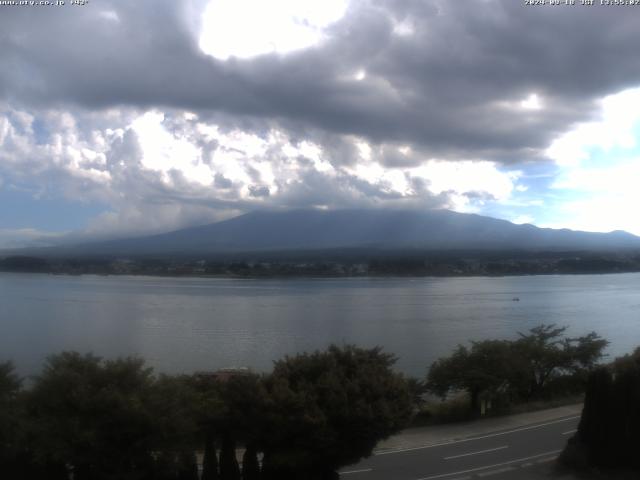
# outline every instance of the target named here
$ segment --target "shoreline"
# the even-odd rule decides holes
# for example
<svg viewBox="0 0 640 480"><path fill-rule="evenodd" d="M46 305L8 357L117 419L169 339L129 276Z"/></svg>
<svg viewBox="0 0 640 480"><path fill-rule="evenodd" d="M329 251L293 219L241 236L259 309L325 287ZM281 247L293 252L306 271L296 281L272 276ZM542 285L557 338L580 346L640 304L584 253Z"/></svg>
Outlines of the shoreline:
<svg viewBox="0 0 640 480"><path fill-rule="evenodd" d="M445 278L495 278L567 276L610 275L637 274L640 270L593 272L547 272L525 273L483 274L385 274L344 275L336 274L288 274L254 275L212 274L192 274L151 273L143 272L139 273L129 272L118 273L114 272L106 273L88 271L79 273L73 272L21 271L0 269L0 274L33 275L41 275L67 277L81 277L85 276L104 277L140 277L177 279L181 278L196 279L255 280L264 280L287 279L295 280L304 279L425 279L432 278L436 279Z"/></svg>

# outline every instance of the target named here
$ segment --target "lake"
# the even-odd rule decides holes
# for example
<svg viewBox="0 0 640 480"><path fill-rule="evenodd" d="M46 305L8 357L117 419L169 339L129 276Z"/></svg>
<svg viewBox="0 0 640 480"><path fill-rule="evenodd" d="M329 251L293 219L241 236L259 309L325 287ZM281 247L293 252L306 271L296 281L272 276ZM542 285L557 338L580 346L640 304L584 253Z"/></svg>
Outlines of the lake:
<svg viewBox="0 0 640 480"><path fill-rule="evenodd" d="M398 356L397 369L415 376L423 376L433 360L449 353L458 344L473 339L499 338L510 339L542 322L568 325L570 335L582 335L594 330L612 342L607 351L612 355L627 353L640 343L640 274L448 278L350 278L328 279L237 279L70 276L0 273L0 360L12 359L22 375L36 373L47 355L67 349L93 353L106 357L139 355L160 372L175 373L245 365L259 371L269 370L273 361L287 354L324 348L331 343L351 343L367 347L378 345Z"/></svg>

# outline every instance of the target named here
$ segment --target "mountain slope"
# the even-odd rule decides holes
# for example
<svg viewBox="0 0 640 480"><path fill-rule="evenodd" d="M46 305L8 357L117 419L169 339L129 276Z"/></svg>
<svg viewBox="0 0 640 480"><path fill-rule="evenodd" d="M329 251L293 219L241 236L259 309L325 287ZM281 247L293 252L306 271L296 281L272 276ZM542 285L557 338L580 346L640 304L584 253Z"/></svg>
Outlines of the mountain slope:
<svg viewBox="0 0 640 480"><path fill-rule="evenodd" d="M73 249L74 253L118 255L218 253L218 252L347 248L415 248L439 250L465 249L496 250L604 250L631 248L640 248L640 238L624 232L594 233L539 228L531 225L518 225L502 220L471 214L465 214L442 210L412 211L378 210L340 210L334 211L296 210L284 212L254 212L213 224L184 229L160 235L80 245Z"/></svg>

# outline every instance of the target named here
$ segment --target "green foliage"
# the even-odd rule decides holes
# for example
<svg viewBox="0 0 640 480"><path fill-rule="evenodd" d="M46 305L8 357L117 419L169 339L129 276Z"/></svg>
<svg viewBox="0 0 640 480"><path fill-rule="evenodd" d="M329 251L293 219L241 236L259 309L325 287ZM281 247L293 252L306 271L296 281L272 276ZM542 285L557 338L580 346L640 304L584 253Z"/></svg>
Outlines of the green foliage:
<svg viewBox="0 0 640 480"><path fill-rule="evenodd" d="M474 419L469 407L469 399L467 393L450 398L445 401L437 402L425 402L423 406L416 412L411 421L411 427L422 427L439 424L445 424L471 420Z"/></svg>
<svg viewBox="0 0 640 480"><path fill-rule="evenodd" d="M640 432L640 347L632 354L616 359L611 365L593 370L589 376L584 406L577 434L570 441L562 456L564 463L575 468L584 468L593 467L632 471L635 479L640 471L640 451L638 447L638 432Z"/></svg>
<svg viewBox="0 0 640 480"><path fill-rule="evenodd" d="M10 362L0 363L0 456L5 452L11 449L12 445L15 441L16 418L18 414L17 407L18 409L17 400L21 387L21 379L15 374L13 364Z"/></svg>
<svg viewBox="0 0 640 480"><path fill-rule="evenodd" d="M228 433L223 434L220 456L220 476L221 480L240 480L241 477L239 465L236 456L236 444L235 437Z"/></svg>
<svg viewBox="0 0 640 480"><path fill-rule="evenodd" d="M431 368L428 377L428 384L431 391L444 397L450 390L467 390L470 396L472 410L476 412L479 408L480 395L485 392L493 396L505 389L514 375L512 362L513 358L513 350L511 342L495 340L489 340L480 342L473 342L470 350L463 346L459 346L452 356L436 361Z"/></svg>
<svg viewBox="0 0 640 480"><path fill-rule="evenodd" d="M198 480L198 476L197 461L195 454L191 451L184 451L179 453L178 460L178 465L177 480Z"/></svg>
<svg viewBox="0 0 640 480"><path fill-rule="evenodd" d="M523 376L526 381L519 385L519 395L526 399L538 398L544 393L549 381L561 375L573 374L582 377L597 365L603 356L603 351L609 343L594 332L582 337L575 338L563 337L567 327L558 327L544 324L531 329L528 334L519 334L520 338L515 344L517 358L524 369Z"/></svg>
<svg viewBox="0 0 640 480"><path fill-rule="evenodd" d="M600 368L590 374L584 407L577 435L573 442L572 449L581 448L585 453L588 464L598 467L623 468L631 468L640 473L640 453L638 439L640 428L640 347L632 354L618 359L608 368Z"/></svg>
<svg viewBox="0 0 640 480"><path fill-rule="evenodd" d="M15 399L21 387L21 380L14 371L15 369L12 362L0 363L0 400L3 406Z"/></svg>
<svg viewBox="0 0 640 480"><path fill-rule="evenodd" d="M18 401L21 390L21 380L15 373L13 364L10 362L0 363L0 468L4 471L12 472L15 464L14 459L21 453L24 431L24 416L20 405Z"/></svg>
<svg viewBox="0 0 640 480"><path fill-rule="evenodd" d="M572 362L570 368L575 371L586 370L590 370L597 366L597 362L603 357L602 352L610 342L602 338L594 332L590 332L588 335L580 337L565 340L564 346Z"/></svg>
<svg viewBox="0 0 640 480"><path fill-rule="evenodd" d="M235 454L236 445L239 440L245 445L254 444L263 433L266 402L266 395L261 376L248 372L242 372L220 381L203 378L196 379L197 389L200 395L200 408L199 412L200 424L208 445L203 473L203 478L236 480L240 478L240 470ZM216 435L220 441L220 450L219 473L217 471L218 463L212 443Z"/></svg>
<svg viewBox="0 0 640 480"><path fill-rule="evenodd" d="M0 437L4 472L21 472L15 478L34 478L66 479L72 470L75 480L195 480L197 473L194 452L204 450L203 479L246 480L300 478L336 478L336 469L370 454L376 442L405 426L422 387L419 382L410 383L391 369L396 359L378 349L332 346L327 351L299 355L278 361L270 375L262 376L244 372L218 377L214 375L169 376L155 374L139 359L104 360L93 355L66 352L50 357L29 391L23 392L10 364L0 364ZM15 442L9 419L19 419L20 443ZM240 470L236 457L236 447L245 447L244 468ZM263 455L263 466L257 461L260 451Z"/></svg>
<svg viewBox="0 0 640 480"><path fill-rule="evenodd" d="M276 362L273 372L266 381L269 401L268 422L271 426L268 437L264 437L265 465L283 475L292 468L303 471L329 474L341 466L352 463L370 454L377 442L405 426L411 414L412 406L411 396L406 379L390 370L396 359L377 348L367 350L349 346L342 347L332 346L326 351L299 355Z"/></svg>
<svg viewBox="0 0 640 480"><path fill-rule="evenodd" d="M246 445L246 449L243 455L242 468L242 476L243 480L260 480L260 467L257 455L258 455L257 447L253 444Z"/></svg>
<svg viewBox="0 0 640 480"><path fill-rule="evenodd" d="M223 434L227 434L246 443L254 443L261 434L260 432L265 428L264 419L267 406L267 394L262 377L252 373L244 373L232 376L218 385L218 392L221 405L218 411L219 416L215 424L216 430Z"/></svg>
<svg viewBox="0 0 640 480"><path fill-rule="evenodd" d="M508 402L541 398L554 390L550 385L559 390L573 386L578 389L582 388L588 371L592 369L602 357L602 352L608 343L594 332L579 338L563 338L566 328L543 324L532 329L515 341L491 340L472 342L470 348L459 346L451 356L439 359L430 368L427 379L427 390L443 397L454 391L468 391L472 412L479 412L481 398L497 401ZM559 381L570 376L576 381ZM564 394L576 392L564 391Z"/></svg>
<svg viewBox="0 0 640 480"><path fill-rule="evenodd" d="M524 368L523 372L525 381L521 387L520 393L527 399L535 396L540 393L549 379L556 370L567 369L571 366L571 358L568 351L563 348L562 334L566 331L566 327L557 327L553 325L540 325L530 330L528 334L519 333L520 339L516 342L519 364Z"/></svg>
<svg viewBox="0 0 640 480"><path fill-rule="evenodd" d="M145 469L150 461L149 454L154 445L158 417L151 411L153 378L150 369L146 368L142 360L130 358L104 362L98 357L67 352L48 358L43 372L36 380L28 399L29 415L32 421L32 432L37 441L37 455L42 462L73 465L76 478L118 478L126 473L131 474Z"/></svg>
<svg viewBox="0 0 640 480"><path fill-rule="evenodd" d="M219 480L218 461L214 438L212 434L207 434L205 437L204 451L203 464L203 468L201 480Z"/></svg>
<svg viewBox="0 0 640 480"><path fill-rule="evenodd" d="M148 389L144 396L146 410L153 416L153 445L156 450L171 450L177 447L183 450L200 446L199 438L201 413L201 398L194 388L189 376L175 376L161 375L152 381L150 385L141 385L142 388Z"/></svg>

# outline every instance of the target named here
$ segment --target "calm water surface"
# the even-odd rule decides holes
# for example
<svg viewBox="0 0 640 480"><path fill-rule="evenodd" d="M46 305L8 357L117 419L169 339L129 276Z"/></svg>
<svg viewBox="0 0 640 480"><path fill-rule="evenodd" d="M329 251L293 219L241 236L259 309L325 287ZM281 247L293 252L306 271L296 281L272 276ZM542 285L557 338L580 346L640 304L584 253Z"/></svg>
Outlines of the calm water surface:
<svg viewBox="0 0 640 480"><path fill-rule="evenodd" d="M510 338L543 322L567 325L572 336L595 330L610 341L609 354L623 354L640 344L640 274L482 278L388 278L261 280L134 277L60 276L0 273L0 360L12 359L22 374L36 373L47 355L67 349L90 351L102 356L141 355L158 370L173 373L245 365L259 371L270 369L272 361L287 354L324 348L331 343L353 343L365 347L379 345L398 356L398 369L420 377L435 358L449 354L452 348L471 339Z"/></svg>

